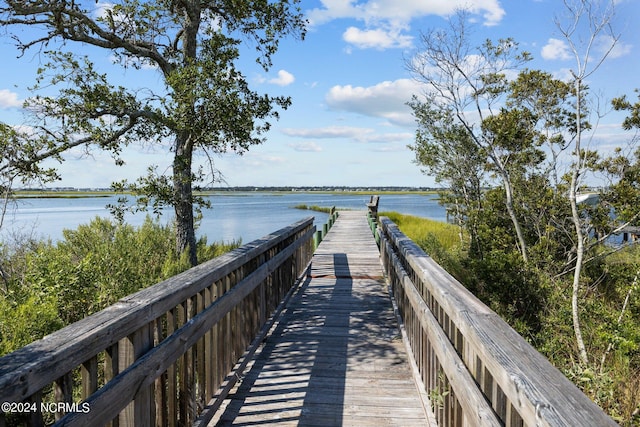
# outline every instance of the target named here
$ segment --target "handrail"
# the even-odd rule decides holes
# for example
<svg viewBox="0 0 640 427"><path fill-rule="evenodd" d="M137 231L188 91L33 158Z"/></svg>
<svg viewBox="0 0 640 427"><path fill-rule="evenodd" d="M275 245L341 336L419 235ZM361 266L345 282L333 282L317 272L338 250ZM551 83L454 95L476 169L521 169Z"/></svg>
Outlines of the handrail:
<svg viewBox="0 0 640 427"><path fill-rule="evenodd" d="M58 425L104 425L116 420L113 425L190 425L212 398L223 399L217 392L227 376L274 310L306 268L313 252L314 217L310 217L127 297L93 315L53 333L0 359L0 402L27 402L20 408L29 410L27 425L45 425L56 421ZM6 415L0 411L0 425L4 424Z"/></svg>
<svg viewBox="0 0 640 427"><path fill-rule="evenodd" d="M572 426L584 425L613 426L618 425L504 321L481 302L402 233L389 218L380 217L378 232L381 242L381 254L395 300L406 329L409 343L424 385L431 398L439 425Z"/></svg>

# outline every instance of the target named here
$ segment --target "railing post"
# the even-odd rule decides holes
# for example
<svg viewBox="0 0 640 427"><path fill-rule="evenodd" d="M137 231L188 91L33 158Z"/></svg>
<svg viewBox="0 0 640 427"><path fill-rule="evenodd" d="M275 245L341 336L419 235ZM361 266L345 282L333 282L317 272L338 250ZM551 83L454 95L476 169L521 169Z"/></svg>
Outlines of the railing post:
<svg viewBox="0 0 640 427"><path fill-rule="evenodd" d="M314 233L313 241L314 243L314 249L317 249L322 240L322 231L319 230Z"/></svg>

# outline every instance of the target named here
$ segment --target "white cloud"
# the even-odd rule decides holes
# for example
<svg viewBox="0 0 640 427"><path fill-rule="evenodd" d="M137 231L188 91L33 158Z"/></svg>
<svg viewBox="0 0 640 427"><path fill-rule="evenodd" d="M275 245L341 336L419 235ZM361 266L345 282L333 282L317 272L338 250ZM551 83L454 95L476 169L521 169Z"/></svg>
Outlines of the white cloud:
<svg viewBox="0 0 640 427"><path fill-rule="evenodd" d="M395 81L386 81L370 87L360 87L348 85L332 87L325 98L328 106L333 109L357 113L362 115L387 119L394 124L403 126L414 125L414 120L410 109L406 104L414 94L419 93L420 89L418 83L410 79L400 79Z"/></svg>
<svg viewBox="0 0 640 427"><path fill-rule="evenodd" d="M325 7L312 9L307 12L307 18L311 26L320 25L335 19L353 17L358 14L358 10L356 7L352 6L353 0L321 0L321 4Z"/></svg>
<svg viewBox="0 0 640 427"><path fill-rule="evenodd" d="M594 52L600 57L608 53L608 58L613 59L622 57L628 55L632 52L633 46L620 40L615 41L611 36L601 36L594 42ZM568 43L564 40L550 38L545 46L542 47L541 54L542 58L548 60L571 60L573 56Z"/></svg>
<svg viewBox="0 0 640 427"><path fill-rule="evenodd" d="M19 100L17 93L11 91L7 89L0 89L0 108L22 107L23 101Z"/></svg>
<svg viewBox="0 0 640 427"><path fill-rule="evenodd" d="M289 144L289 147L293 148L295 151L304 152L319 152L323 151L322 147L320 146L314 142L301 142L297 143Z"/></svg>
<svg viewBox="0 0 640 427"><path fill-rule="evenodd" d="M562 68L553 72L552 73L552 74L554 78L565 82L571 82L574 78L572 74L572 70L569 68Z"/></svg>
<svg viewBox="0 0 640 427"><path fill-rule="evenodd" d="M392 48L404 48L412 46L413 37L402 33L408 30L410 24L413 19L431 15L447 17L462 9L468 10L471 14L483 16L484 25L491 26L496 25L501 21L505 14L498 0L476 0L472 2L465 0L404 0L399 8L397 0L367 0L359 3L354 0L320 0L323 7L307 10L307 17L312 28L330 21L338 19L354 19L364 23L364 29L349 27L343 35L345 41L359 48L373 48L381 50Z"/></svg>
<svg viewBox="0 0 640 427"><path fill-rule="evenodd" d="M278 73L278 77L270 79L269 82L270 83L281 86L286 86L292 84L295 80L295 79L294 75L284 70L279 70Z"/></svg>
<svg viewBox="0 0 640 427"><path fill-rule="evenodd" d="M403 35L398 31L387 31L382 29L368 30L362 30L355 27L349 27L343 35L343 39L348 43L352 44L359 48L373 48L381 50L391 48L400 48L411 47L413 38L410 36Z"/></svg>
<svg viewBox="0 0 640 427"><path fill-rule="evenodd" d="M233 155L227 158L234 164L240 164L253 168L273 168L274 166L287 164L288 160L284 157L270 153L264 153L256 151L249 151L241 156Z"/></svg>
<svg viewBox="0 0 640 427"><path fill-rule="evenodd" d="M373 150L375 152L384 153L388 153L403 152L407 151L407 146L406 142L401 144L389 144L376 146Z"/></svg>
<svg viewBox="0 0 640 427"><path fill-rule="evenodd" d="M542 47L541 54L542 58L546 60L567 60L571 58L570 50L568 45L565 41L558 39L550 38L545 46Z"/></svg>
<svg viewBox="0 0 640 427"><path fill-rule="evenodd" d="M608 54L608 58L612 59L622 57L627 55L631 53L633 46L630 44L623 43L621 40L614 41L613 37L609 36L602 36L597 39L596 46L600 54L604 54L611 50Z"/></svg>
<svg viewBox="0 0 640 427"><path fill-rule="evenodd" d="M283 133L289 136L304 138L322 139L343 138L356 138L360 137L364 134L373 132L373 129L343 126L328 126L330 127L316 128L286 128L282 130Z"/></svg>
<svg viewBox="0 0 640 427"><path fill-rule="evenodd" d="M362 143L379 143L388 144L402 142L405 146L407 141L412 139L414 134L410 132L386 133L382 133L375 129L369 128L342 126L330 126L318 128L286 128L281 131L288 136L306 139L349 139L355 142ZM314 143L299 143L290 145L298 151L322 151L321 147Z"/></svg>
<svg viewBox="0 0 640 427"><path fill-rule="evenodd" d="M385 22L394 26L406 26L412 19L429 15L448 16L460 9L466 9L475 14L481 15L484 19L484 24L489 26L498 24L506 13L501 6L499 0L475 0L471 3L467 0L404 0L400 6L397 0L371 0L358 3L354 0L321 0L323 7L310 10L307 15L311 25L320 25L335 19L346 18L352 18L364 21L368 25L377 26L378 23Z"/></svg>
<svg viewBox="0 0 640 427"><path fill-rule="evenodd" d="M93 12L93 14L96 18L105 19L108 17L109 12L113 10L114 4L109 2L105 2L99 1L97 2L96 3L96 7Z"/></svg>
<svg viewBox="0 0 640 427"><path fill-rule="evenodd" d="M377 133L373 135L367 139L368 142L379 143L395 143L402 142L401 148L406 148L406 142L410 141L414 138L415 134L412 132L398 132L396 133ZM383 149L380 150L383 151Z"/></svg>

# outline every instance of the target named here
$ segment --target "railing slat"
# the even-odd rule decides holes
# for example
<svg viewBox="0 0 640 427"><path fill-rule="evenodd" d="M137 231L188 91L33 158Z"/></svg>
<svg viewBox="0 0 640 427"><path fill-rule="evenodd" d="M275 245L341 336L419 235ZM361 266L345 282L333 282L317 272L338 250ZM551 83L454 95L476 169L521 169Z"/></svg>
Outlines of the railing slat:
<svg viewBox="0 0 640 427"><path fill-rule="evenodd" d="M68 373L57 379L54 385L54 396L55 402L72 403L73 399L73 379L71 373ZM56 411L55 416L56 421L60 419L64 416L64 412Z"/></svg>
<svg viewBox="0 0 640 427"><path fill-rule="evenodd" d="M154 386L155 393L154 402L156 409L155 426L164 426L168 424L167 419L167 406L163 403L168 401L167 392L167 373L165 372L156 379ZM166 315L154 321L154 346L156 346L165 338L163 322L166 322Z"/></svg>
<svg viewBox="0 0 640 427"><path fill-rule="evenodd" d="M35 405L36 411L29 411L27 415L28 417L28 425L33 426L40 426L44 425L43 415L41 411L42 396L42 392L39 391L27 399L28 402Z"/></svg>
<svg viewBox="0 0 640 427"><path fill-rule="evenodd" d="M169 427L174 427L178 425L178 391L177 366L175 362L167 368L167 399L166 403L167 411L167 421ZM174 308L166 313L167 331L167 336L171 336L177 329L178 308Z"/></svg>
<svg viewBox="0 0 640 427"><path fill-rule="evenodd" d="M204 353L207 357L204 357L204 379L205 383L203 388L205 392L205 402L209 400L212 397L215 390L214 386L215 378L215 374L213 356L213 351L214 347L213 340L213 329L209 329L205 335L204 340ZM205 288L204 295L204 307L208 306L213 302L212 295L212 286Z"/></svg>

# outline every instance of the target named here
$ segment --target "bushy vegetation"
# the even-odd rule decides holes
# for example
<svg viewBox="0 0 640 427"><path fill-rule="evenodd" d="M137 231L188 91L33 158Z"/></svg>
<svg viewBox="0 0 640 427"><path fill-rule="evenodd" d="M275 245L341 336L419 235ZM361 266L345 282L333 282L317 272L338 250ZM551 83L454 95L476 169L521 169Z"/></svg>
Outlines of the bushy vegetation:
<svg viewBox="0 0 640 427"><path fill-rule="evenodd" d="M635 244L618 245L613 242L620 230L640 227L640 119L640 103L623 97L611 100L610 108L627 113L620 127L629 132L627 142L608 141L616 146L611 149L599 144L603 136L595 132L605 110L597 100L598 89L585 84L615 46L613 23L613 1L565 3L568 20L555 21L576 62L569 80L561 80L548 71L531 69L528 65L533 57L510 38L473 43L468 16L463 11L452 18L444 29L433 29L421 39L420 53L405 63L425 89L410 102L418 126L414 145L415 163L448 190L439 196L449 215L464 232L466 240L454 254L438 245L437 239L422 240L428 251L466 286L524 336L616 420L625 425L640 424L640 298L638 294L639 252ZM590 46L608 37L611 45L596 61Z"/></svg>
<svg viewBox="0 0 640 427"><path fill-rule="evenodd" d="M505 320L620 424L626 426L639 426L640 420L640 247L632 246L589 262L583 279L588 283L581 297L581 313L589 352L592 362L588 365L579 364L571 320L571 274L549 274L554 270L541 247L532 246L532 263L524 264L518 251L511 248L514 238L498 231L495 214L486 219L493 227L482 227L488 235L482 238L484 249L482 258L470 249L470 240L467 233L462 241L457 239L458 227L425 219L392 213L383 213L392 219L408 237L415 241L434 259ZM601 255L617 247L607 246L600 249ZM494 203L501 203L497 196Z"/></svg>
<svg viewBox="0 0 640 427"><path fill-rule="evenodd" d="M176 253L174 232L172 226L162 225L148 218L140 227L117 223L105 218L96 218L87 225L80 225L76 230L64 230L62 240L56 243L48 241L19 240L9 245L5 243L0 248L0 264L4 273L0 291L0 355L8 353L69 324L79 320L112 304L123 297L174 275L189 268L190 264L187 253L180 255ZM219 255L237 246L237 242L225 245L207 243L206 238L201 238L197 243L198 258L203 261Z"/></svg>

